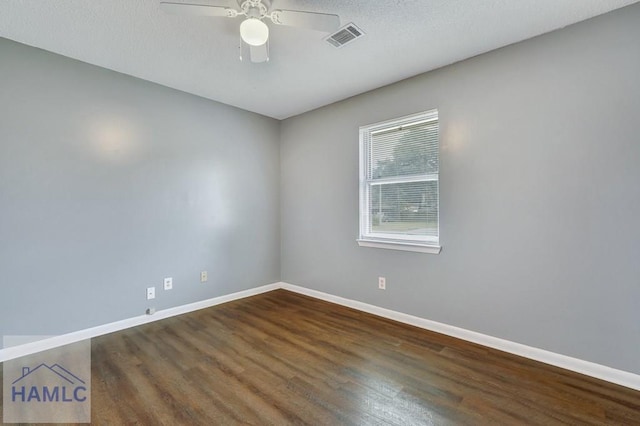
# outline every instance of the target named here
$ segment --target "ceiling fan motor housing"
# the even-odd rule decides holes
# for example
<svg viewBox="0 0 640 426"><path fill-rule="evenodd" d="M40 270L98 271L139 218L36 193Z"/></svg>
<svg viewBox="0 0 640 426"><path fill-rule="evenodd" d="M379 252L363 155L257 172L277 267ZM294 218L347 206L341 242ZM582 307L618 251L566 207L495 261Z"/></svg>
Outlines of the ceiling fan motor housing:
<svg viewBox="0 0 640 426"><path fill-rule="evenodd" d="M242 13L251 18L261 19L265 17L267 14L268 9L270 5L264 0L245 0L240 6Z"/></svg>

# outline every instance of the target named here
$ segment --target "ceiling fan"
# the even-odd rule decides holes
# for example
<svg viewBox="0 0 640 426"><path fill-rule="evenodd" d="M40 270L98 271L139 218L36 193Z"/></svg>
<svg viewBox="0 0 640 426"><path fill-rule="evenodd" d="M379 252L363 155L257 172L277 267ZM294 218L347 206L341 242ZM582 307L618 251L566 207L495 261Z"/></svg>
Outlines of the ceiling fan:
<svg viewBox="0 0 640 426"><path fill-rule="evenodd" d="M160 5L162 9L169 13L185 15L235 18L241 16L245 17L240 25L241 51L243 42L248 46L250 60L255 63L269 61L269 28L264 21L268 18L273 24L311 29L326 32L332 32L338 29L340 22L339 15L303 11L287 10L278 9L270 10L271 6L269 0L238 0L239 6L238 10L230 7L168 2L161 2ZM241 54L239 59L243 59Z"/></svg>

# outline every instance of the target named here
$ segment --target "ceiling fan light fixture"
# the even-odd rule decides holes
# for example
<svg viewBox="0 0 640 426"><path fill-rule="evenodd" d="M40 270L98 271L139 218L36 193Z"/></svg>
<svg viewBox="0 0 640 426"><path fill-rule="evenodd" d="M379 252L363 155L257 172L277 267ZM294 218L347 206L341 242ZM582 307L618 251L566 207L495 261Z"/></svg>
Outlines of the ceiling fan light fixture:
<svg viewBox="0 0 640 426"><path fill-rule="evenodd" d="M244 42L252 46L261 46L267 42L269 35L269 29L267 25L259 19L253 17L249 17L240 24L240 31L241 37Z"/></svg>

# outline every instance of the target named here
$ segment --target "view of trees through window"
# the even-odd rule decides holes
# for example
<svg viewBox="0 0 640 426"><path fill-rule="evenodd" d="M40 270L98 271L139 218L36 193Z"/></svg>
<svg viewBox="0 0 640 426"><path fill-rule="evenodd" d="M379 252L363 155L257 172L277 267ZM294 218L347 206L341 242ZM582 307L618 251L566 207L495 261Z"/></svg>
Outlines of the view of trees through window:
<svg viewBox="0 0 640 426"><path fill-rule="evenodd" d="M369 196L370 231L376 233L389 233L432 236L438 236L438 162L437 141L438 123L429 123L404 129L397 129L372 136L371 155L371 184Z"/></svg>

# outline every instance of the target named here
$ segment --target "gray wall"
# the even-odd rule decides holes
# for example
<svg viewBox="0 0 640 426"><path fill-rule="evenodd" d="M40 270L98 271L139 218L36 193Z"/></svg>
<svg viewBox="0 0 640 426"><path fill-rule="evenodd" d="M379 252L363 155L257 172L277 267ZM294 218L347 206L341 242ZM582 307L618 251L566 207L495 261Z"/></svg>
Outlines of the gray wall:
<svg viewBox="0 0 640 426"><path fill-rule="evenodd" d="M166 308L279 281L280 273L279 186L279 121L270 119L2 39L0 39L0 334L59 334L143 314L147 306ZM145 287L156 285L158 298L152 303L145 300ZM165 276L174 277L174 290L167 292L159 289ZM198 282L201 269L210 272L207 284Z"/></svg>
<svg viewBox="0 0 640 426"><path fill-rule="evenodd" d="M640 64L640 4L432 72L284 121L281 134L282 200L282 279L288 282L640 374ZM358 126L438 107L441 121L441 255L433 255L358 247ZM387 277L387 291L377 290L377 276Z"/></svg>

